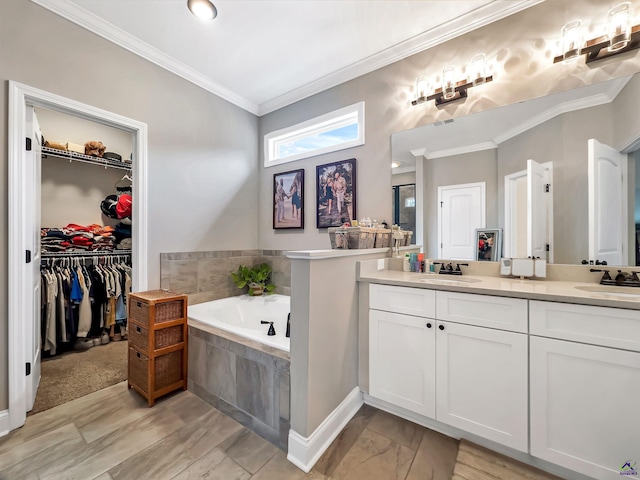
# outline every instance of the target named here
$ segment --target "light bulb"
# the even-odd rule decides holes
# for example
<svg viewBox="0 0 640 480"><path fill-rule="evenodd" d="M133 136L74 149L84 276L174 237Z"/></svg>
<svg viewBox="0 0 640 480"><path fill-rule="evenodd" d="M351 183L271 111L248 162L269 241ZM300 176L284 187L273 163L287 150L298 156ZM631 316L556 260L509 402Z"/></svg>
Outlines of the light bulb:
<svg viewBox="0 0 640 480"><path fill-rule="evenodd" d="M626 47L630 40L631 27L630 24L630 2L625 2L611 8L608 13L608 19L609 23L608 28L608 34L610 42L609 51L615 51Z"/></svg>
<svg viewBox="0 0 640 480"><path fill-rule="evenodd" d="M449 65L443 69L442 76L442 91L444 100L449 100L454 98L456 93L455 91L456 83L456 69L454 65Z"/></svg>

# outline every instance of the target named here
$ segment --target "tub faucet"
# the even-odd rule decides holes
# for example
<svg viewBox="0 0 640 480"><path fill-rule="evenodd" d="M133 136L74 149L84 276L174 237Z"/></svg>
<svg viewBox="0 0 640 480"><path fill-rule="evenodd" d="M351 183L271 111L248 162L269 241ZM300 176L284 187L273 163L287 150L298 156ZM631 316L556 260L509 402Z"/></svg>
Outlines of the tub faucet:
<svg viewBox="0 0 640 480"><path fill-rule="evenodd" d="M270 336L274 336L277 334L273 325L273 321L269 321L261 320L261 324L270 324L267 335Z"/></svg>
<svg viewBox="0 0 640 480"><path fill-rule="evenodd" d="M290 336L290 312L288 315L287 322L286 333L286 337L289 338Z"/></svg>

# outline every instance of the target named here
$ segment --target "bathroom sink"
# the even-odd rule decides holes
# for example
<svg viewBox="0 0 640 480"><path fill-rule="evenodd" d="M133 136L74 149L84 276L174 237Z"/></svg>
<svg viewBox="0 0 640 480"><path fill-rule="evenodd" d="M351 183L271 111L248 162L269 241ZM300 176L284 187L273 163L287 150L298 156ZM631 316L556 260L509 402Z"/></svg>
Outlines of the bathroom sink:
<svg viewBox="0 0 640 480"><path fill-rule="evenodd" d="M640 288L626 287L604 286L599 285L595 286L589 286L577 286L573 288L587 292L614 298L625 298L635 300L640 300Z"/></svg>
<svg viewBox="0 0 640 480"><path fill-rule="evenodd" d="M461 286L465 286L474 283L482 281L474 278L461 277L453 278L447 278L435 277L433 278L426 278L420 279L421 282L426 283L437 285Z"/></svg>

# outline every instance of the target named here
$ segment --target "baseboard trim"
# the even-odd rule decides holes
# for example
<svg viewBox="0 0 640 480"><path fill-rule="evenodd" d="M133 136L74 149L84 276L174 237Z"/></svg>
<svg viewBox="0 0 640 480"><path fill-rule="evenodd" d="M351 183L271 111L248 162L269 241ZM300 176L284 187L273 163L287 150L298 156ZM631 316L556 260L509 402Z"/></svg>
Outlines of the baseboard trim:
<svg viewBox="0 0 640 480"><path fill-rule="evenodd" d="M9 411L7 410L2 410L4 411L0 411L0 437L2 437L6 435L11 431L10 427L9 416Z"/></svg>
<svg viewBox="0 0 640 480"><path fill-rule="evenodd" d="M332 442L357 412L363 404L363 396L359 387L355 387L339 405L324 420L309 437L304 437L292 429L289 430L287 459L307 474Z"/></svg>

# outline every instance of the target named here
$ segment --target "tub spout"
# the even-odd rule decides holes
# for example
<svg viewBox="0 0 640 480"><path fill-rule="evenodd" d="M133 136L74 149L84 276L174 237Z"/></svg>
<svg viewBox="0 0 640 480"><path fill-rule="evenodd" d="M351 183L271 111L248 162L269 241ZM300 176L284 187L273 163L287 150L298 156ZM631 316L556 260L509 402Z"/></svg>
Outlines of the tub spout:
<svg viewBox="0 0 640 480"><path fill-rule="evenodd" d="M286 331L286 337L289 338L290 336L290 312L288 315Z"/></svg>
<svg viewBox="0 0 640 480"><path fill-rule="evenodd" d="M276 332L272 321L267 321L263 320L259 323L264 324L270 324L267 335L270 336L275 336L276 334Z"/></svg>

